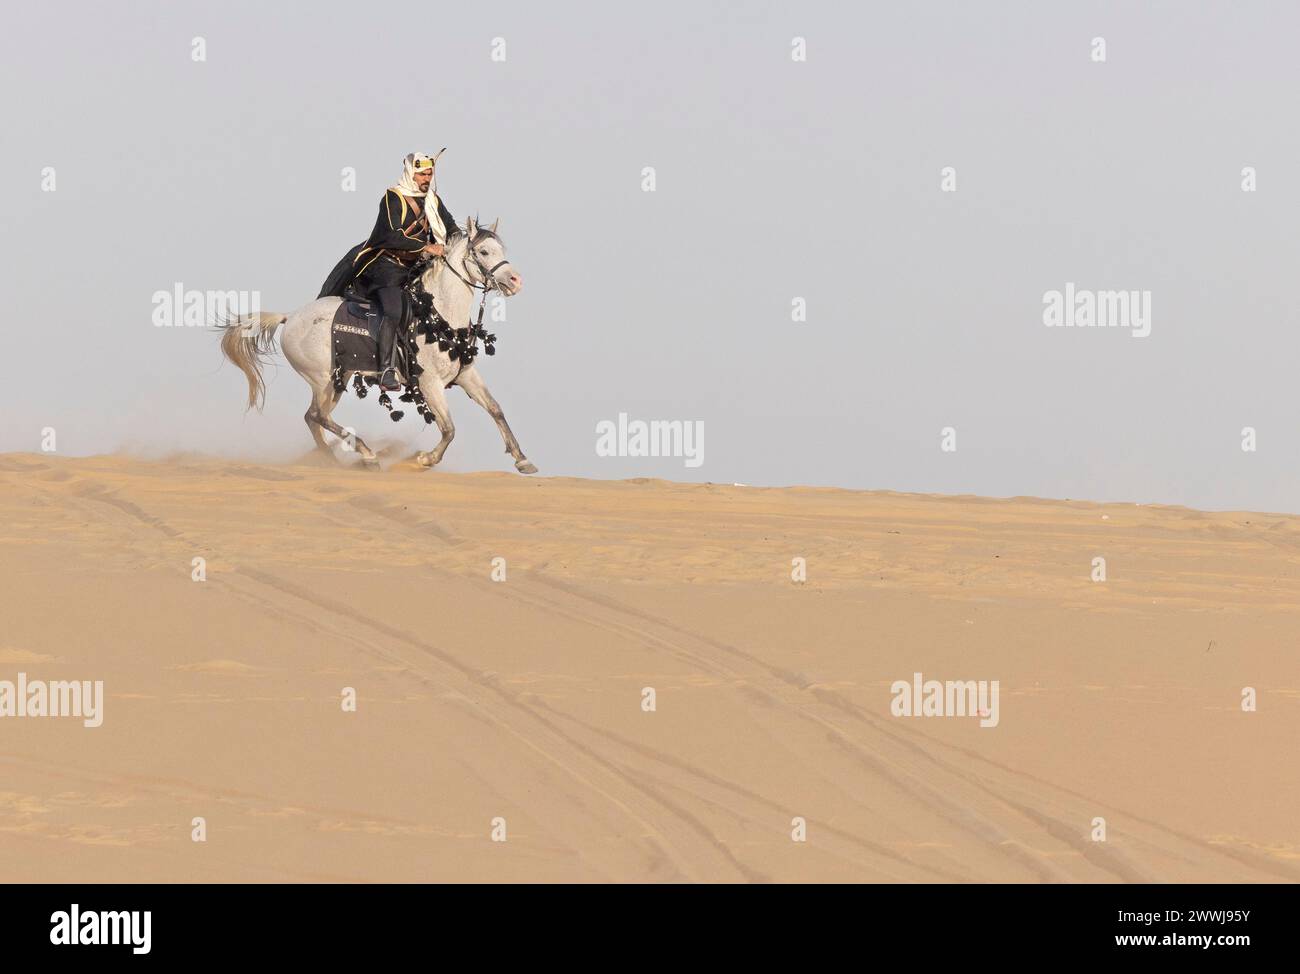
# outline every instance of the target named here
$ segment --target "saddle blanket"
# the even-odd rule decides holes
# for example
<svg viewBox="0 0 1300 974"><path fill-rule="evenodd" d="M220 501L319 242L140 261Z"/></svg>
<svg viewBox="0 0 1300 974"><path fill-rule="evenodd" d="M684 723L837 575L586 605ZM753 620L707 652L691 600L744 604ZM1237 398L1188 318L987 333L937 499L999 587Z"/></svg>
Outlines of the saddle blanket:
<svg viewBox="0 0 1300 974"><path fill-rule="evenodd" d="M380 316L377 308L371 303L345 298L336 310L332 323L332 342L334 366L341 369L344 374L351 371L377 372L378 344L380 325Z"/></svg>

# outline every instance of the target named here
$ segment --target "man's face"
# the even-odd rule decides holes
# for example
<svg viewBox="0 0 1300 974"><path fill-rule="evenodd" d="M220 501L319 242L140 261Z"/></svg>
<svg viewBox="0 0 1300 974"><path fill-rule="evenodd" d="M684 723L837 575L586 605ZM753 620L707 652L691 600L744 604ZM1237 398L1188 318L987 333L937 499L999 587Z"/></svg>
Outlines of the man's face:
<svg viewBox="0 0 1300 974"><path fill-rule="evenodd" d="M433 169L429 169L414 172L414 177L415 183L422 192L428 190L432 179L433 173Z"/></svg>

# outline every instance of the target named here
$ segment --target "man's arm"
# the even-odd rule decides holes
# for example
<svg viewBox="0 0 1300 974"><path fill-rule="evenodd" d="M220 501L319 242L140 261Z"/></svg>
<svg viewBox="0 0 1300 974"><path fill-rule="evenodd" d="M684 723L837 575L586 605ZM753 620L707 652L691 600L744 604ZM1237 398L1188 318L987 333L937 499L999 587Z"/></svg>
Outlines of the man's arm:
<svg viewBox="0 0 1300 974"><path fill-rule="evenodd" d="M423 249L426 243L418 238L407 236L402 229L402 220L403 206L408 211L416 204L404 198L399 194L389 189L381 202L377 221L368 243L372 247L382 249L407 252L415 252Z"/></svg>

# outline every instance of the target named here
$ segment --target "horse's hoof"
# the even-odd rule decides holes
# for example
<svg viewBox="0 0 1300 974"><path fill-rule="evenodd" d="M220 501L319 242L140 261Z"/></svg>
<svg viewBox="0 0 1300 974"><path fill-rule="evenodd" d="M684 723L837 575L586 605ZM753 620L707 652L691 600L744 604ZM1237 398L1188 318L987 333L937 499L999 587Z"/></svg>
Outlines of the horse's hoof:
<svg viewBox="0 0 1300 974"><path fill-rule="evenodd" d="M523 474L532 474L537 473L538 468L530 461L526 459L522 459L515 464L517 470Z"/></svg>
<svg viewBox="0 0 1300 974"><path fill-rule="evenodd" d="M436 461L432 460L430 454L422 451L415 454L414 459L419 465L425 468L431 468L435 465Z"/></svg>

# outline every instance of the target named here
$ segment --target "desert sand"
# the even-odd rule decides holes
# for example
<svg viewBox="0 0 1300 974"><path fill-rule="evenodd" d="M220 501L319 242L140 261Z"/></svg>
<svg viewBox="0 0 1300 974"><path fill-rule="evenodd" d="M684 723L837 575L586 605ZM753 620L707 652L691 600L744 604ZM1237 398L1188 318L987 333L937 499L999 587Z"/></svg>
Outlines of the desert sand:
<svg viewBox="0 0 1300 974"><path fill-rule="evenodd" d="M103 680L103 726L88 728L74 718L0 717L0 874L6 881L462 881L1283 882L1300 880L1300 517L1020 498L1001 500L807 488L774 488L337 468L302 462L275 466L189 457L160 460L0 456L0 679ZM937 680L999 680L999 724L982 728L977 717L894 717L890 686L919 672ZM807 582L791 580L793 558L806 558ZM1244 687L1256 689L1258 711L1242 711ZM1106 558L1107 580L1092 581L1095 557ZM207 841L192 841L195 817L205 819ZM346 687L356 690L355 713L341 705ZM1106 841L1093 841L1095 818L1105 819Z"/></svg>

